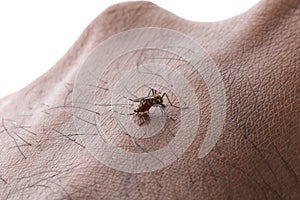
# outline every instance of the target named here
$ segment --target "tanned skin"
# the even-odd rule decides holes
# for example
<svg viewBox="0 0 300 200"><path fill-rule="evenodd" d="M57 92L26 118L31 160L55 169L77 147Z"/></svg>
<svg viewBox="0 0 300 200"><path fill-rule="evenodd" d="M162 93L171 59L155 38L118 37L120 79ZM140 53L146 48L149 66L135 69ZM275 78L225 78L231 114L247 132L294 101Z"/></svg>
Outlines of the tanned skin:
<svg viewBox="0 0 300 200"><path fill-rule="evenodd" d="M67 53L46 73L20 91L0 100L0 199L300 199L300 25L300 1L292 0L263 0L254 7L241 15L220 22L206 23L187 21L151 3L145 2L131 2L114 5L103 12L91 23ZM198 158L199 144L205 132L200 131L194 142L181 158L166 168L151 173L135 174L126 173L109 168L93 157L81 142L77 134L72 118L71 110L73 85L82 63L97 45L114 34L127 30L140 27L161 27L175 30L190 36L205 48L216 63L224 81L228 105L224 130L213 150L203 159ZM198 130L205 130L209 119L209 112L202 112ZM203 83L196 89L198 94L206 90ZM203 95L203 102L210 97Z"/></svg>

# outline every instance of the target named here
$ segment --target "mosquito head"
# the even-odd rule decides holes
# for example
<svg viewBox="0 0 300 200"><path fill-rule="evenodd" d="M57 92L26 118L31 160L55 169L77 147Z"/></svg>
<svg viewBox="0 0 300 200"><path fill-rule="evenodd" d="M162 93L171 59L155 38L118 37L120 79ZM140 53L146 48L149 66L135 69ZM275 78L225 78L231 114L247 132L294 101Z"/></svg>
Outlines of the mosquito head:
<svg viewBox="0 0 300 200"><path fill-rule="evenodd" d="M163 104L163 100L162 96L158 95L155 97L155 104Z"/></svg>

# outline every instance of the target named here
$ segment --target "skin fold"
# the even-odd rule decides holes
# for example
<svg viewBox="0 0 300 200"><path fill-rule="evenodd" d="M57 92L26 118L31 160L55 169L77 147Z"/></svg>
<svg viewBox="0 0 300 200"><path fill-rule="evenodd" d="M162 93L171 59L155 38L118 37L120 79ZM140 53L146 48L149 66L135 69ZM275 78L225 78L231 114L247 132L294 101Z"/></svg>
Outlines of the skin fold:
<svg viewBox="0 0 300 200"><path fill-rule="evenodd" d="M300 2L293 0L263 0L251 9L240 15L220 22L206 23L187 21L151 3L145 2L130 2L114 5L103 12L90 24L66 54L46 73L21 90L0 100L0 199L226 199L300 199L300 43ZM209 112L201 112L201 122L199 126L199 133L191 147L177 161L165 168L151 173L133 174L118 171L105 166L91 155L81 142L76 132L71 113L73 85L82 63L97 45L112 35L127 30L142 27L161 27L175 30L190 36L203 46L217 64L225 85L228 105L224 130L215 147L206 157L199 159L197 155L209 118ZM203 83L195 90L198 95L207 92ZM209 97L205 94L198 98L207 103Z"/></svg>

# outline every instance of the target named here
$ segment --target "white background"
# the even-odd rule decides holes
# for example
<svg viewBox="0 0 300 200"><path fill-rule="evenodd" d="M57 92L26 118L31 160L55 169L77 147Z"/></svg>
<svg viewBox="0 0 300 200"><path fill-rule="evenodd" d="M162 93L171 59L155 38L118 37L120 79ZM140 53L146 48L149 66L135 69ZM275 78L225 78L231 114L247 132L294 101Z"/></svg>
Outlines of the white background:
<svg viewBox="0 0 300 200"><path fill-rule="evenodd" d="M0 1L0 98L1 98L20 89L25 86L52 67L67 51L90 22L100 14L106 7L122 1L112 0L72 0L53 0L49 1L33 0L10 0L4 1ZM153 0L152 2L174 13L179 16L190 20L203 22L223 20L241 13L247 10L256 4L260 0L185 0L181 1L169 0Z"/></svg>

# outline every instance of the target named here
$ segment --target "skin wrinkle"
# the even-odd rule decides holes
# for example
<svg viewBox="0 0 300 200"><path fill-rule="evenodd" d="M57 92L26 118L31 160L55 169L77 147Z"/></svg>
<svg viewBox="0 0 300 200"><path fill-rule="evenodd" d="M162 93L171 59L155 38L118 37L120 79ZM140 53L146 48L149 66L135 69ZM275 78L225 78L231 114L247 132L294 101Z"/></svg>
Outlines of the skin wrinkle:
<svg viewBox="0 0 300 200"><path fill-rule="evenodd" d="M300 78L299 70L300 28L299 9L300 3L292 0L288 1L263 1L242 15L224 21L213 23L197 23L184 20L148 2L137 2L118 4L109 8L90 24L66 55L49 71L24 89L0 101L0 119L12 119L21 125L31 125L26 130L14 127L10 121L1 126L0 133L1 152L0 157L0 198L24 199L43 199L47 198L58 199L139 199L222 199L226 198L239 199L300 199L299 184L300 164L299 160ZM146 26L152 26L170 28L188 34L204 47L216 62L225 82L228 105L228 110L224 132L212 152L201 161L196 157L209 116L204 116L199 128L199 134L192 145L183 156L171 165L157 172L141 174L130 174L113 170L103 165L91 156L81 144L72 121L71 108L73 83L83 61L98 44L113 34L129 29ZM14 132L22 136L26 133L32 139L31 146L21 146L21 139L14 135L21 151L28 159L24 159L17 148L12 148L15 144L5 131L6 126L10 133ZM197 89L198 96L207 108L210 103L204 86L200 85ZM61 88L55 93L47 88L56 88ZM3 102L9 102L5 106Z"/></svg>

